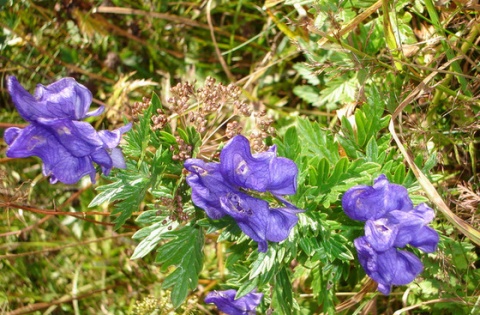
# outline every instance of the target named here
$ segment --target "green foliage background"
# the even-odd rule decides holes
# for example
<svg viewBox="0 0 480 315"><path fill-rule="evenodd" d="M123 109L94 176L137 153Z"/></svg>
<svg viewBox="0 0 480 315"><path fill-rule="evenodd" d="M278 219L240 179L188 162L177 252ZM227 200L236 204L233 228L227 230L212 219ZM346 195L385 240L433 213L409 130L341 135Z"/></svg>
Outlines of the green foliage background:
<svg viewBox="0 0 480 315"><path fill-rule="evenodd" d="M112 129L132 120L135 128L124 137L123 151L127 157L127 168L101 178L95 186L86 179L75 186L51 185L41 174L39 159L10 159L5 157L6 144L0 141L0 311L7 314L99 314L217 314L214 307L203 303L204 296L213 289L238 288L240 296L257 287L266 294L258 314L358 314L362 313L383 314L477 314L479 310L479 248L474 236L479 227L479 71L480 59L478 41L480 28L478 6L460 1L406 0L394 1L248 1L66 1L0 1L0 59L1 71L0 135L6 127L26 125L16 112L3 83L7 75L15 75L30 92L39 82L45 85L69 75L92 90L95 105L106 105L107 113L91 122L98 128ZM191 203L181 161L174 158L184 142L191 146L191 156L213 160L226 140L226 121L239 121L245 135L253 136L260 120L240 116L232 103L225 102L218 113L206 115L208 129L203 132L187 119L188 113L200 110L205 105L197 92L185 113L175 113L169 99L177 82L190 82L201 90L207 77L238 86L246 103L258 112L265 110L273 119L274 133L265 138L268 145L277 144L278 154L294 160L299 167L298 192L288 200L306 211L288 239L280 244L270 244L268 253L258 253L255 246L231 220L211 221ZM386 174L390 181L407 186L414 203L427 202L438 210L438 202L428 199L419 181L387 129L393 115L394 128L420 168L461 223L471 225L471 234L462 234L440 210L432 226L442 235L437 253L427 255L418 252L426 268L413 284L396 288L389 298L378 294L356 261L353 239L361 235L364 226L345 217L339 202L344 191L357 184L371 184L376 175ZM152 116L166 114L174 124L157 131L152 127ZM144 96L152 102L140 115L133 113ZM394 112L407 97L413 96L400 115ZM421 87L421 94L409 94Z"/></svg>

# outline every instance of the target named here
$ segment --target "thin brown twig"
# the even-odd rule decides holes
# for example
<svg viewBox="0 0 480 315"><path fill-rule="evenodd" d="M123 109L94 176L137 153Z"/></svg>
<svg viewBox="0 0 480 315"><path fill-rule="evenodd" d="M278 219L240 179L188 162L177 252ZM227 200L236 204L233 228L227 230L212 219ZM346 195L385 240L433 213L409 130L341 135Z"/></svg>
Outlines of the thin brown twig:
<svg viewBox="0 0 480 315"><path fill-rule="evenodd" d="M1 234L0 233L0 237L4 237L14 235L19 235L33 229L34 228L42 224L47 221L54 216L52 215L47 215L35 223L24 228L16 231L12 231ZM91 184L74 193L65 201L59 206L59 209L62 209L80 196L86 189L90 188Z"/></svg>
<svg viewBox="0 0 480 315"><path fill-rule="evenodd" d="M0 128L7 128L14 127L23 128L27 126L27 124L13 123L6 123L0 122Z"/></svg>
<svg viewBox="0 0 480 315"><path fill-rule="evenodd" d="M104 212L98 212L94 211L86 212L73 212L50 210L46 210L35 208L30 206L26 206L8 202L6 203L0 203L0 207L11 208L16 208L31 212L49 215L55 216L56 215L61 215L72 216L78 219L97 224L105 226L113 226L116 224L112 223L103 222L87 218L86 215L93 215L110 216L110 213ZM123 225L124 228L133 229L138 229L138 226Z"/></svg>

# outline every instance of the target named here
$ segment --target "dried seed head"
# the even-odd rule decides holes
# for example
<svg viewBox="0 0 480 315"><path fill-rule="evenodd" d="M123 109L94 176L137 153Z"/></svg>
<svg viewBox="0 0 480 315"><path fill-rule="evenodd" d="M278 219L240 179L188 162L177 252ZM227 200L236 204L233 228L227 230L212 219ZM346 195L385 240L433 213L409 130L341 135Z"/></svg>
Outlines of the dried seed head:
<svg viewBox="0 0 480 315"><path fill-rule="evenodd" d="M142 102L135 102L133 105L132 110L132 114L133 118L138 118L139 115L143 113L143 111L149 107L151 103L149 98L143 97L142 100Z"/></svg>
<svg viewBox="0 0 480 315"><path fill-rule="evenodd" d="M237 135L240 134L243 129L237 121L233 121L228 123L226 129L226 135L228 138L232 138Z"/></svg>

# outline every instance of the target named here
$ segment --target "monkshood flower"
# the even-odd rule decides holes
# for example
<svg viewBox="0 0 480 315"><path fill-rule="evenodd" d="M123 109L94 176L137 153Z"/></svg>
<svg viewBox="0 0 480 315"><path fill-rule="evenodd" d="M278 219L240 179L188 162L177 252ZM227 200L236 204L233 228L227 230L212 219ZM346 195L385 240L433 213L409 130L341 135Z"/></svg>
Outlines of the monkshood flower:
<svg viewBox="0 0 480 315"><path fill-rule="evenodd" d="M260 303L263 297L263 293L256 293L255 290L236 300L235 301L235 297L237 292L236 290L228 290L224 291L215 291L211 292L206 296L205 301L207 303L214 303L219 310L229 315L256 315L256 308Z"/></svg>
<svg viewBox="0 0 480 315"><path fill-rule="evenodd" d="M101 107L94 111L88 112L92 99L92 94L86 87L78 83L72 78L64 78L47 86L38 85L33 96L24 89L13 75L7 78L7 88L18 111L23 119L31 123L24 129L14 127L6 129L4 136L5 141L8 146L6 156L13 158L23 158L33 156L39 156L43 162L42 172L45 176L49 176L52 184L58 181L68 184L73 184L79 181L84 175L89 175L92 181L95 182L95 170L93 162L101 166L103 173L107 175L113 167L124 168L125 162L121 150L117 147L123 134L131 128L131 123L114 131L103 130L98 132L88 123L80 120L84 118L101 114L105 108Z"/></svg>
<svg viewBox="0 0 480 315"><path fill-rule="evenodd" d="M286 158L276 156L275 146L266 152L251 155L250 144L244 136L236 136L226 144L220 155L220 163L207 163L198 159L189 159L185 161L184 166L190 173L187 177L187 182L192 188L192 200L195 205L205 210L206 214L213 219L219 219L225 216L230 216L235 220L243 232L258 243L259 252L266 252L268 248L268 241L277 242L285 240L298 220L297 214L302 211L285 201L281 196L296 193L296 179L298 170L294 162ZM286 207L270 208L268 202L261 199L250 196L249 191L263 192L270 191Z"/></svg>
<svg viewBox="0 0 480 315"><path fill-rule="evenodd" d="M379 284L379 291L388 295L392 285L404 285L410 283L424 269L421 261L412 253L398 249L410 245L428 253L435 252L439 241L438 233L427 225L434 219L434 211L424 203L414 207L405 187L389 183L385 175L380 175L374 182L373 186L360 185L349 189L342 198L342 205L345 212L349 217L355 220L365 221L365 236L355 239L354 244L358 253L360 263L368 275Z"/></svg>

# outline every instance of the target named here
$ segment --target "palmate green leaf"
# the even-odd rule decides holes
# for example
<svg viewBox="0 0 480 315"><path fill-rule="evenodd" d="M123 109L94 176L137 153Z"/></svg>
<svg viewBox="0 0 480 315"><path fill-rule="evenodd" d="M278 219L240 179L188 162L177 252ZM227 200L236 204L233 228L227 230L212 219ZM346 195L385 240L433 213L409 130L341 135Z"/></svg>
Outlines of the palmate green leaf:
<svg viewBox="0 0 480 315"><path fill-rule="evenodd" d="M119 229L131 216L134 211L138 209L140 204L143 200L145 196L148 186L146 182L142 183L146 185L139 185L134 189L129 192L129 196L116 204L114 209L111 214L112 215L119 214L113 222L115 223L114 229Z"/></svg>
<svg viewBox="0 0 480 315"><path fill-rule="evenodd" d="M303 153L309 156L317 156L326 158L330 164L335 164L339 159L338 147L335 142L332 134L322 129L318 123L309 121L302 118L297 118L297 130L299 139L302 144Z"/></svg>
<svg viewBox="0 0 480 315"><path fill-rule="evenodd" d="M151 128L151 117L161 105L158 96L154 93L152 96L151 106L147 107L143 113L139 117L139 122L134 125L132 130L125 135L125 138L128 144L122 148L126 156L136 157L140 157L140 161L142 161L145 155L146 149L149 144L152 135Z"/></svg>
<svg viewBox="0 0 480 315"><path fill-rule="evenodd" d="M394 171L394 174L392 182L400 184L403 184L406 179L406 172L405 165L402 163L397 166Z"/></svg>
<svg viewBox="0 0 480 315"><path fill-rule="evenodd" d="M329 109L336 109L338 103L347 103L355 100L356 95L357 91L357 87L358 83L357 78L353 77L342 76L342 77L326 81L327 86L320 91L320 97L316 101L317 106L321 106L325 105Z"/></svg>
<svg viewBox="0 0 480 315"><path fill-rule="evenodd" d="M358 157L359 148L356 141L355 136L356 133L353 129L352 125L348 119L344 115L341 119L341 125L342 133L337 135L337 139L340 144L348 157L354 159Z"/></svg>
<svg viewBox="0 0 480 315"><path fill-rule="evenodd" d="M160 247L157 251L156 262L162 265L161 271L165 272L170 266L174 266L175 270L166 277L162 285L163 289L171 288L171 296L172 304L176 307L180 306L186 298L189 290L195 289L198 284L198 277L203 265L203 251L204 239L203 230L197 225L187 226L173 232L162 235L166 238L174 237L173 239Z"/></svg>
<svg viewBox="0 0 480 315"><path fill-rule="evenodd" d="M335 306L334 299L335 297L333 287L334 283L330 281L329 276L329 272L324 272L323 268L319 266L312 269L312 288L314 296L317 298L318 304L323 306L323 310L325 314L331 315L335 314Z"/></svg>

